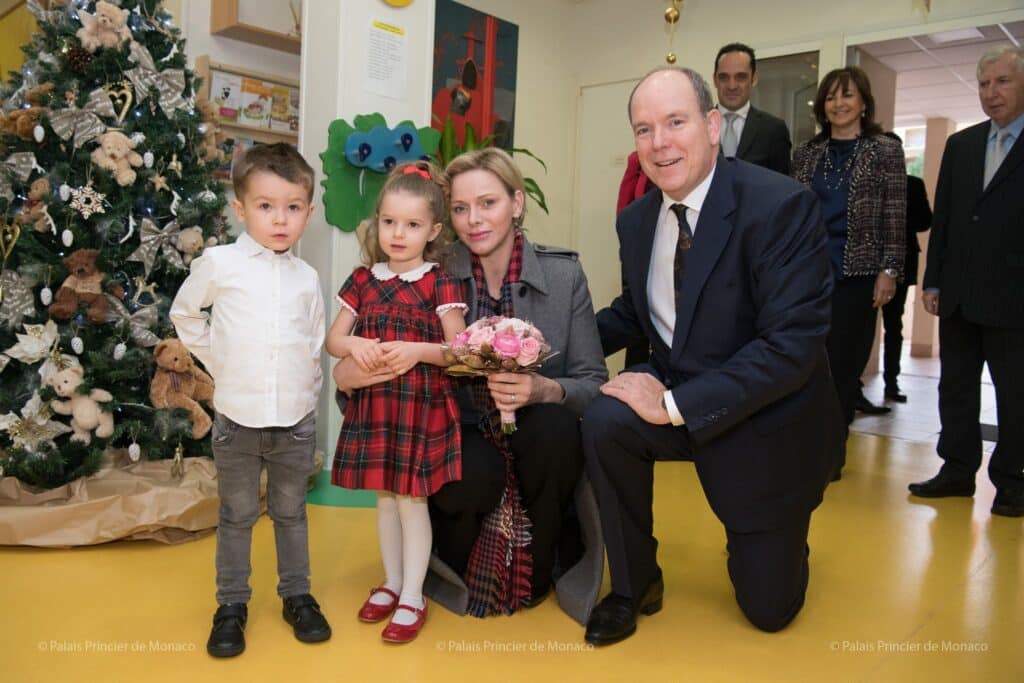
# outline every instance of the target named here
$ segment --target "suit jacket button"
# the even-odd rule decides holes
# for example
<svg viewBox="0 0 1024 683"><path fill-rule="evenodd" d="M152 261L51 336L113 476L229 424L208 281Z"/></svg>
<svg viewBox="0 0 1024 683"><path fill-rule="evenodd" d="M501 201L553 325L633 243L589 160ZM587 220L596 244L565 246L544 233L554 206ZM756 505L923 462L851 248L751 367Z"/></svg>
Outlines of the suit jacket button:
<svg viewBox="0 0 1024 683"><path fill-rule="evenodd" d="M978 222L980 219L978 215L974 215L973 217L972 215L972 219L974 222Z"/></svg>
<svg viewBox="0 0 1024 683"><path fill-rule="evenodd" d="M526 296L527 292L527 287L524 285L520 285L519 289L518 294L520 298L524 298Z"/></svg>

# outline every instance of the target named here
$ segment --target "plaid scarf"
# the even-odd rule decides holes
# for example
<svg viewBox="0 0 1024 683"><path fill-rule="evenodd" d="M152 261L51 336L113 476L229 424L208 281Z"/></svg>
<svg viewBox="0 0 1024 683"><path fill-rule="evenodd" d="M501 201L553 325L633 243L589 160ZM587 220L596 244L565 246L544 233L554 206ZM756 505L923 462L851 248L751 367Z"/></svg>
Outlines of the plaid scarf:
<svg viewBox="0 0 1024 683"><path fill-rule="evenodd" d="M532 557L529 550L531 523L522 506L518 482L514 467L514 457L506 435L501 432L499 412L487 387L486 377L472 378L473 401L482 417L478 426L486 440L493 444L503 456L506 466L505 485L500 503L484 520L468 561L465 579L468 590L468 613L480 617L502 613L511 614L531 598ZM519 281L522 266L523 238L521 231L516 230L512 254L508 270L502 283L499 300L490 297L479 258L472 256L472 270L477 296L477 318L498 315L514 317L512 293L513 285Z"/></svg>

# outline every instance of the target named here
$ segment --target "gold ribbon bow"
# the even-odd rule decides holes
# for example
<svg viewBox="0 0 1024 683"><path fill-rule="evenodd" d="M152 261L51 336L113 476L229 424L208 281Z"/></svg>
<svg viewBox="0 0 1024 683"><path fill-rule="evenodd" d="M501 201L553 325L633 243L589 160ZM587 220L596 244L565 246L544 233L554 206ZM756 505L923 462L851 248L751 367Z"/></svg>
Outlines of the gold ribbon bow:
<svg viewBox="0 0 1024 683"><path fill-rule="evenodd" d="M49 117L51 128L65 141L73 137L73 144L76 148L97 138L106 131L107 126L100 120L100 116L111 118L116 118L117 114L109 97L103 88L97 88L90 92L84 108L71 107L50 112Z"/></svg>
<svg viewBox="0 0 1024 683"><path fill-rule="evenodd" d="M151 87L155 87L159 95L158 102L165 115L169 118L173 116L175 110L187 108L182 94L185 88L185 77L183 69L167 69L157 72L154 60L149 50L137 42L131 41L129 60L139 65L125 73L133 84L139 103L149 96Z"/></svg>
<svg viewBox="0 0 1024 683"><path fill-rule="evenodd" d="M143 219L140 234L140 245L126 260L142 262L145 267L145 272L148 276L153 267L158 251L174 266L179 269L186 269L181 256L175 246L176 239L181 230L177 221L172 221L165 225L163 229L158 228L149 218Z"/></svg>
<svg viewBox="0 0 1024 683"><path fill-rule="evenodd" d="M124 322L128 322L131 338L139 345L145 347L154 347L160 342L160 338L150 331L150 327L158 322L158 314L155 306L145 306L133 313L117 298L109 294L105 296L109 304L106 322L118 324Z"/></svg>

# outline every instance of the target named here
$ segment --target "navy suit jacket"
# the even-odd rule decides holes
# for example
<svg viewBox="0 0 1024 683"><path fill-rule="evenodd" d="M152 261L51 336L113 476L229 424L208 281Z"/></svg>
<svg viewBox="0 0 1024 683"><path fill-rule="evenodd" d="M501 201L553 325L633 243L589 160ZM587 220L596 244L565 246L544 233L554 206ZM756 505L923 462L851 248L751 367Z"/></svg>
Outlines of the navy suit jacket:
<svg viewBox="0 0 1024 683"><path fill-rule="evenodd" d="M949 137L942 157L934 204L934 214L923 287L940 289L939 316L946 318L959 308L966 319L980 325L1019 329L1024 328L1024 298L1021 294L1024 278L1024 135L1018 138L987 187L983 187L985 157L990 121L986 120Z"/></svg>
<svg viewBox="0 0 1024 683"><path fill-rule="evenodd" d="M825 351L833 283L817 197L795 181L746 162L719 158L688 255L671 347L666 346L653 328L647 295L648 270L662 193L649 193L626 208L616 222L625 281L622 294L598 314L598 327L606 355L646 337L653 345L652 367L672 393L692 443L697 470L712 508L729 529L742 532L779 526L817 506L829 476L842 453L844 430Z"/></svg>

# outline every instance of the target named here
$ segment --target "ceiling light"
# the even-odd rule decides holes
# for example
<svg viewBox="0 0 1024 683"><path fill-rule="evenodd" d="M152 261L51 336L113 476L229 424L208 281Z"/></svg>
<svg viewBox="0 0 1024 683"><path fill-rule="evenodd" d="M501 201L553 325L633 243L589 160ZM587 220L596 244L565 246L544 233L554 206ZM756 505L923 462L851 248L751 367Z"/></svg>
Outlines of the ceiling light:
<svg viewBox="0 0 1024 683"><path fill-rule="evenodd" d="M983 39L984 35L975 27L966 28L947 31L931 34L927 36L933 44L939 45L954 42L969 40Z"/></svg>

